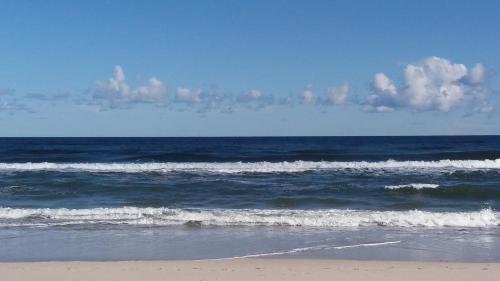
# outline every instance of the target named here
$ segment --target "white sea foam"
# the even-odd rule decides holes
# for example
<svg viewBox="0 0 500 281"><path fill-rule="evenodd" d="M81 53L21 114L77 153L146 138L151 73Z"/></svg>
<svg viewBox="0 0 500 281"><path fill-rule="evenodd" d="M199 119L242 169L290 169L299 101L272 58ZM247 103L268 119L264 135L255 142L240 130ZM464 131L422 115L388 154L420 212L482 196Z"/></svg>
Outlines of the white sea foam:
<svg viewBox="0 0 500 281"><path fill-rule="evenodd" d="M369 226L412 227L494 227L500 225L500 214L490 209L470 212L434 212L414 210L410 211L381 211L328 209L324 210L300 210L236 209L184 209L122 207L120 208L67 209L34 209L0 208L0 225L23 224L40 226L40 224L53 225L78 224L121 224L144 225L177 225L186 224L224 226L293 226L316 227L352 227Z"/></svg>
<svg viewBox="0 0 500 281"><path fill-rule="evenodd" d="M159 163L155 162L147 163L51 163L47 162L37 163L0 163L0 171L72 171L103 172L127 172L131 173L150 172L201 172L224 173L253 173L300 172L316 170L333 170L346 169L355 170L378 169L387 170L394 169L415 170L428 169L459 170L500 169L500 159L490 160L449 160L427 161L396 161L392 160L376 162L358 161L353 162L305 161L281 162L226 162L222 163L214 162L167 162Z"/></svg>
<svg viewBox="0 0 500 281"><path fill-rule="evenodd" d="M406 189L413 189L417 190L426 189L434 189L439 187L439 185L435 184L415 183L410 183L412 184L393 185L385 186L385 189L391 190Z"/></svg>
<svg viewBox="0 0 500 281"><path fill-rule="evenodd" d="M276 256L304 252L308 251L327 250L339 250L352 248L365 247L370 247L391 245L401 243L401 240L396 241L376 242L372 243L368 243L345 245L320 245L307 247L295 248L291 249L272 252L259 253L253 254L223 258L207 259L210 260L221 260L242 259L251 258L272 256ZM197 261L203 261L202 259Z"/></svg>

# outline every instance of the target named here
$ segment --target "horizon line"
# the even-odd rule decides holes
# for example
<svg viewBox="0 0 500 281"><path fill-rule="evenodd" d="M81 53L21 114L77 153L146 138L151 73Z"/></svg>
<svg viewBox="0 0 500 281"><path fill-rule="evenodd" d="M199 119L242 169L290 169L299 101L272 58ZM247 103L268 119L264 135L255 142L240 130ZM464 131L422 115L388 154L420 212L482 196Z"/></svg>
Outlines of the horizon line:
<svg viewBox="0 0 500 281"><path fill-rule="evenodd" d="M420 135L279 135L263 136L259 135L251 136L235 136L231 135L211 136L0 136L0 139L7 138L303 138L312 137L319 138L340 137L338 138L347 137L471 137L476 136L489 137L500 136L500 134L429 134L427 135L424 134Z"/></svg>

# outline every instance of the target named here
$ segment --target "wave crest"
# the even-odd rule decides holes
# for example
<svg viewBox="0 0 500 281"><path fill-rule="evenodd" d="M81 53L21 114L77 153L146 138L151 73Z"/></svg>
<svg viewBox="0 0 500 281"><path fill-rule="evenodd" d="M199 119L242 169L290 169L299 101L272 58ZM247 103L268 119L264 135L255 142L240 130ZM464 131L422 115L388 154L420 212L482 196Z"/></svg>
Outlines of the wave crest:
<svg viewBox="0 0 500 281"><path fill-rule="evenodd" d="M76 171L99 172L126 172L130 173L153 172L200 172L223 173L274 173L279 172L288 173L321 170L391 170L395 169L412 170L433 170L437 169L448 170L469 170L492 169L500 169L500 159L491 160L487 159L485 160L448 160L426 161L396 161L392 160L376 162L359 161L349 162L309 161L277 162L167 162L159 163L155 162L147 163L52 163L48 162L34 163L0 163L0 171L62 171L67 172Z"/></svg>
<svg viewBox="0 0 500 281"><path fill-rule="evenodd" d="M0 208L0 226L19 225L37 225L41 226L76 224L120 224L143 225L180 225L195 222L199 225L228 226L268 226L343 227L385 226L394 227L491 227L500 225L500 214L489 209L471 212L433 212L416 210L406 211L379 211L330 209L324 210L290 210L236 209L187 209L153 208L122 207L118 208L68 209L34 209Z"/></svg>
<svg viewBox="0 0 500 281"><path fill-rule="evenodd" d="M410 183L412 184L393 185L384 186L386 187L384 188L389 190L408 189L413 189L417 190L426 189L435 189L439 187L439 185L438 184L434 184L416 183Z"/></svg>

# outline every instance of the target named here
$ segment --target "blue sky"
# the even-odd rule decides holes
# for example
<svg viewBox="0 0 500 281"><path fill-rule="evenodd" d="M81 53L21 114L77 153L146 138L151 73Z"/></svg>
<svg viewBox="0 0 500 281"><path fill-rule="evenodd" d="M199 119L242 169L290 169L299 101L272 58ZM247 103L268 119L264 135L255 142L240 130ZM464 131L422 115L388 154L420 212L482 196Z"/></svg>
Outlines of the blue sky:
<svg viewBox="0 0 500 281"><path fill-rule="evenodd" d="M500 62L499 3L494 1L201 1L0 1L0 136L234 136L311 135L414 135L437 134L500 134L499 110Z"/></svg>

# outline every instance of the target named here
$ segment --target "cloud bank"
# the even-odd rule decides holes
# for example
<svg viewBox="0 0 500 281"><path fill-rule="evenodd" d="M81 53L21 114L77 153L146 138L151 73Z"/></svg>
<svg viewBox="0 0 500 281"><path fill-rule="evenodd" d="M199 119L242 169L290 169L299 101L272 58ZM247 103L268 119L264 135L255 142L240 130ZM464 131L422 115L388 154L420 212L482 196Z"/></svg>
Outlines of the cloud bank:
<svg viewBox="0 0 500 281"><path fill-rule="evenodd" d="M351 86L347 83L317 91L312 85L307 85L300 91L286 95L277 95L265 92L257 88L236 92L222 91L216 87L203 88L175 87L169 93L166 83L153 76L138 86L133 86L127 80L123 68L118 65L114 67L111 77L103 81L98 81L86 91L85 97L65 93L54 95L34 93L24 95L22 101L14 95L11 89L0 89L0 111L13 111L29 107L30 102L47 103L65 102L95 106L101 110L126 109L142 104L152 105L170 110L186 111L191 110L200 113L214 112L229 113L242 109L255 111L274 106L289 107L299 106L324 109L330 107L351 106L370 112L379 113L403 110L414 112L448 112L460 109L468 114L477 112L482 113L490 113L495 109L489 101L493 92L488 84L489 79L486 67L479 63L469 67L459 63L454 63L446 59L433 56L405 66L401 76L401 81L396 82L383 72L376 73L365 96L353 96Z"/></svg>
<svg viewBox="0 0 500 281"><path fill-rule="evenodd" d="M318 106L339 105L343 104L347 101L350 87L346 84L339 87L331 87L321 96L317 96L313 91L311 86L307 86L299 97L293 96L278 99L275 95L264 93L257 88L235 93L223 92L214 88L208 89L181 87L177 87L174 92L169 94L165 83L155 77L149 78L145 84L134 88L127 82L124 70L121 66L115 66L112 76L105 82L99 81L89 90L90 96L86 103L90 105L95 105L104 110L130 108L137 104L152 104L158 106L167 107L174 110L186 110L193 109L198 112L216 111L230 113L239 108L258 110L271 106L283 106L299 104ZM46 98L35 94L32 98L41 100Z"/></svg>
<svg viewBox="0 0 500 281"><path fill-rule="evenodd" d="M125 74L121 66L115 66L112 77L104 82L98 81L92 91L92 99L94 103L103 107L116 108L126 107L134 103L145 103L162 105L167 101L167 87L163 82L154 77L149 78L145 84L135 88L130 87L126 79Z"/></svg>
<svg viewBox="0 0 500 281"><path fill-rule="evenodd" d="M323 106L331 106L344 105L348 101L350 93L350 87L346 82L344 84L338 87L329 87L325 93L318 95L314 92L312 85L307 86L303 91L299 97L300 99L300 103L304 105Z"/></svg>
<svg viewBox="0 0 500 281"><path fill-rule="evenodd" d="M462 107L469 111L480 112L489 112L494 109L487 101L491 91L487 84L487 72L483 64L477 64L468 69L464 64L453 63L446 59L437 57L430 57L414 64L408 64L405 68L403 74L403 82L398 87L393 80L383 73L376 73L372 84L371 93L366 99L364 103L365 110L376 112L387 112L402 108L418 112L425 111L431 111L448 112L457 108Z"/></svg>

